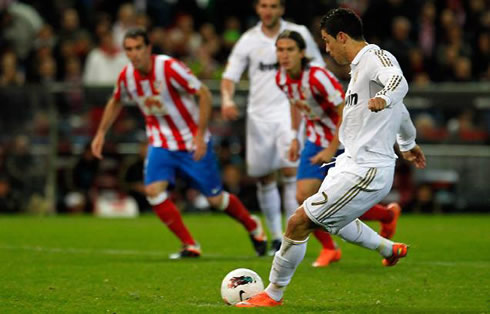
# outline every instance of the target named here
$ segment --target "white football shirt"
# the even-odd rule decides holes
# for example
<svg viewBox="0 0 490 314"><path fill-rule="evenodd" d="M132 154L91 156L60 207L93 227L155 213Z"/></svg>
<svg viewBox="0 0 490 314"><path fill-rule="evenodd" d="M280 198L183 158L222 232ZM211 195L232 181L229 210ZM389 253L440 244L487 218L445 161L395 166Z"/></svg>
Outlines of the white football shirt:
<svg viewBox="0 0 490 314"><path fill-rule="evenodd" d="M398 138L398 142L402 151L409 150L415 146L415 130L402 99L408 91L408 86L401 69L395 57L390 53L381 49L377 46L371 44L362 48L351 63L351 77L346 94L343 115L343 119L340 129L339 137L345 148L346 155L354 159L356 163L371 167L378 167L393 166L396 159L394 151L394 145ZM373 112L368 109L368 100L374 97L383 97L387 103L387 108L378 112Z"/></svg>
<svg viewBox="0 0 490 314"><path fill-rule="evenodd" d="M278 68L275 43L278 36L271 38L266 36L261 29L262 24L260 21L256 26L244 33L234 47L229 57L223 78L229 79L235 82L239 81L244 70L248 67L248 75L250 82L248 102L247 110L248 116L256 119L270 121L290 121L290 112L288 99L275 83L275 75ZM280 23L280 30L278 34L285 30L293 30L299 32L304 38L306 45L306 56L312 59L312 64L323 66L325 65L318 47L308 29L304 26L281 20Z"/></svg>

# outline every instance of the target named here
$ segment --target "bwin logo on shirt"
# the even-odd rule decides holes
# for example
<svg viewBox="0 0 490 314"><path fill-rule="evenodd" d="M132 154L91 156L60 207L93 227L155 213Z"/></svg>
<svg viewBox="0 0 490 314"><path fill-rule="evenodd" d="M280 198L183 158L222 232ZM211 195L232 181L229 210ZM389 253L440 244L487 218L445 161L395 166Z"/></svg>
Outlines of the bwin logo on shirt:
<svg viewBox="0 0 490 314"><path fill-rule="evenodd" d="M358 94L356 93L352 94L349 94L346 98L346 102L345 100L346 106L353 106L357 105L358 101Z"/></svg>
<svg viewBox="0 0 490 314"><path fill-rule="evenodd" d="M266 64L262 62L260 62L259 65L259 70L262 71L269 71L276 70L278 68L278 64L277 62L273 64Z"/></svg>

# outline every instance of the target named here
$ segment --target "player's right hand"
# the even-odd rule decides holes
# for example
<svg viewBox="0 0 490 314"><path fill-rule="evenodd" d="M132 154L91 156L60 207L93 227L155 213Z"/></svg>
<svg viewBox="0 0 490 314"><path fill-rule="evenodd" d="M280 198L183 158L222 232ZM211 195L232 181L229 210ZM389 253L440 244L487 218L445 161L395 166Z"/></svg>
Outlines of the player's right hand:
<svg viewBox="0 0 490 314"><path fill-rule="evenodd" d="M290 147L288 151L288 159L293 162L299 159L299 142L297 139L293 139L291 143Z"/></svg>
<svg viewBox="0 0 490 314"><path fill-rule="evenodd" d="M226 103L228 104L223 104L221 108L222 117L226 120L236 120L238 117L239 112L238 111L236 104L232 103Z"/></svg>
<svg viewBox="0 0 490 314"><path fill-rule="evenodd" d="M96 158L101 159L103 158L102 152L103 144L104 146L105 137L103 133L97 132L97 133L92 141L91 146L92 153Z"/></svg>

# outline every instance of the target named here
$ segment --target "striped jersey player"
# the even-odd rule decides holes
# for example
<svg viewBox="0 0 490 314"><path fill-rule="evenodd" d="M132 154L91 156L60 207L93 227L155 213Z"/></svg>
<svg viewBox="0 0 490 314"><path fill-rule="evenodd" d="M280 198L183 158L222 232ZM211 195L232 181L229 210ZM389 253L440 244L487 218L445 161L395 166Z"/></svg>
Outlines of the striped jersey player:
<svg viewBox="0 0 490 314"><path fill-rule="evenodd" d="M211 206L221 210L237 220L247 229L258 255L265 255L266 242L259 219L251 216L237 197L223 190L216 157L212 148L210 132L207 127L211 109L211 95L208 88L197 79L183 63L166 55L152 55L148 35L144 29L132 29L127 32L124 38L124 48L130 63L120 73L113 95L106 106L98 131L92 142L92 152L100 159L105 135L120 111L122 102L127 99L136 102L145 119L149 147L145 163L144 176L145 190L149 203L162 221L182 242L183 248L179 253L173 254L170 258L198 257L201 253L199 246L183 223L180 213L169 197L167 190L169 186L174 184L176 175L181 174L190 180L191 185L200 191L208 200ZM199 106L194 99L195 95L199 100Z"/></svg>

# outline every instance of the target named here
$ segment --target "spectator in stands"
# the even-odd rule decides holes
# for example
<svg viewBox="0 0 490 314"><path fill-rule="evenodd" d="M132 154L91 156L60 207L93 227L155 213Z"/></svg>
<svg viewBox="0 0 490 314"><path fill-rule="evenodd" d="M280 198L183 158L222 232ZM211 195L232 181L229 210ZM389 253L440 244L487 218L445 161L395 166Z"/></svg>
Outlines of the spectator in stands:
<svg viewBox="0 0 490 314"><path fill-rule="evenodd" d="M472 58L473 62L473 72L476 79L490 80L489 74L490 66L490 32L488 29L487 31L480 33L477 38L477 42L475 52L475 56Z"/></svg>
<svg viewBox="0 0 490 314"><path fill-rule="evenodd" d="M7 213L16 213L21 211L22 207L21 196L17 190L13 189L11 183L10 178L6 175L0 173L0 213L4 214Z"/></svg>
<svg viewBox="0 0 490 314"><path fill-rule="evenodd" d="M117 80L117 75L124 67L128 62L126 56L114 42L112 33L108 32L101 35L99 46L91 51L88 55L84 70L83 81L85 85L108 85L112 86Z"/></svg>
<svg viewBox="0 0 490 314"><path fill-rule="evenodd" d="M135 19L136 15L135 10L133 4L129 3L125 3L119 7L117 15L118 17L114 24L112 32L113 32L113 36L115 44L122 49L122 46L124 35L130 28L135 27Z"/></svg>
<svg viewBox="0 0 490 314"><path fill-rule="evenodd" d="M62 13L61 29L59 32L59 36L60 42L71 41L73 44L74 53L83 60L91 49L91 37L87 30L86 30L80 26L78 12L72 8L68 8Z"/></svg>
<svg viewBox="0 0 490 314"><path fill-rule="evenodd" d="M238 18L234 16L230 16L225 18L224 29L222 35L222 41L223 47L222 52L223 58L220 58L220 61L225 61L227 56L230 54L233 47L240 37L241 33L240 27L241 28L240 22Z"/></svg>
<svg viewBox="0 0 490 314"><path fill-rule="evenodd" d="M57 70L57 66L55 61L53 57L49 56L47 57L42 59L38 65L38 74L39 82L42 83L51 83L56 81Z"/></svg>
<svg viewBox="0 0 490 314"><path fill-rule="evenodd" d="M99 160L94 157L91 152L90 146L88 143L84 148L79 158L69 174L69 183L71 188L71 192L76 192L72 198L67 201L72 201L69 205L76 210L83 205L83 211L89 213L93 212L91 195L95 186L95 182L99 167ZM79 198L81 194L82 199Z"/></svg>
<svg viewBox="0 0 490 314"><path fill-rule="evenodd" d="M21 61L27 58L33 46L36 35L43 25L43 20L37 11L27 4L16 1L9 4L8 8L3 12L1 24L1 37L8 42L10 47L12 48L16 55Z"/></svg>
<svg viewBox="0 0 490 314"><path fill-rule="evenodd" d="M201 38L201 42L199 48L195 49L197 50L202 47L205 47L206 51L209 53L212 58L215 58L218 53L221 49L221 39L217 34L214 26L210 23L204 23L199 30L199 34Z"/></svg>
<svg viewBox="0 0 490 314"><path fill-rule="evenodd" d="M456 59L456 60L453 67L453 76L455 81L460 82L470 82L472 79L472 64L470 59L466 57L461 56Z"/></svg>
<svg viewBox="0 0 490 314"><path fill-rule="evenodd" d="M406 78L410 81L413 76L412 70L410 64L410 51L414 46L413 42L409 38L411 28L411 24L409 20L403 16L399 16L394 18L392 25L392 34L391 38L384 43L383 48L392 53L397 59L403 71Z"/></svg>
<svg viewBox="0 0 490 314"><path fill-rule="evenodd" d="M183 14L178 16L176 20L175 26L169 29L168 34L170 38L172 50L171 53L173 57L180 58L184 59L189 56L194 55L201 42L201 39L199 34L195 32L194 27L194 20L192 16L188 14Z"/></svg>
<svg viewBox="0 0 490 314"><path fill-rule="evenodd" d="M23 73L19 70L17 62L17 57L12 51L8 51L2 55L1 60L0 86L20 86L24 84L25 78Z"/></svg>
<svg viewBox="0 0 490 314"><path fill-rule="evenodd" d="M168 31L161 27L154 27L149 34L149 37L152 44L152 53L157 54L171 54L172 48L172 42L170 38L169 33Z"/></svg>
<svg viewBox="0 0 490 314"><path fill-rule="evenodd" d="M436 8L434 2L430 1L427 1L422 5L418 27L418 43L423 53L424 57L429 58L429 59L433 57L434 51L436 44L436 27L435 23L436 15Z"/></svg>
<svg viewBox="0 0 490 314"><path fill-rule="evenodd" d="M419 85L430 82L430 77L428 69L425 62L423 53L421 49L417 48L412 48L409 52L410 67L409 71L414 82L417 80ZM422 77L427 80L423 81L421 79Z"/></svg>

